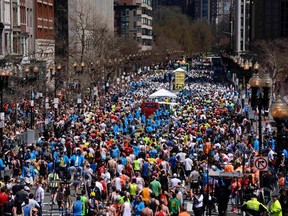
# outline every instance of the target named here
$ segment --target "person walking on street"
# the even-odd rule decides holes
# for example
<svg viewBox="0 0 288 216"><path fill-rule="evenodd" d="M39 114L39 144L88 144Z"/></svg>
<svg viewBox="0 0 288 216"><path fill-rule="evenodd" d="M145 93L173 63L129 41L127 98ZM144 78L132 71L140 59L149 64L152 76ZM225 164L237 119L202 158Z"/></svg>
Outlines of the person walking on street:
<svg viewBox="0 0 288 216"><path fill-rule="evenodd" d="M273 216L280 216L284 215L282 213L282 208L278 198L278 195L273 195L273 202L269 209L270 215Z"/></svg>
<svg viewBox="0 0 288 216"><path fill-rule="evenodd" d="M32 208L33 208L30 204L29 206L29 201L27 198L25 201L25 204L22 208L23 216L31 216L32 214Z"/></svg>
<svg viewBox="0 0 288 216"><path fill-rule="evenodd" d="M38 216L42 216L42 210L44 198L44 188L43 190L42 185L43 184L39 183L37 184L37 188L35 192L35 199L39 205L40 206L38 214Z"/></svg>
<svg viewBox="0 0 288 216"><path fill-rule="evenodd" d="M78 195L75 201L74 201L72 206L71 207L70 212L74 213L73 214L73 216L82 216L83 204L80 200L80 196Z"/></svg>
<svg viewBox="0 0 288 216"><path fill-rule="evenodd" d="M141 212L141 216L153 216L153 212L150 208L150 202L149 201L145 201L144 203L145 207Z"/></svg>
<svg viewBox="0 0 288 216"><path fill-rule="evenodd" d="M281 205L282 209L282 213L285 215L287 214L288 216L288 198L287 191L285 190L283 190L279 193L281 193L279 201Z"/></svg>
<svg viewBox="0 0 288 216"><path fill-rule="evenodd" d="M172 194L173 198L169 200L169 210L171 214L171 216L178 216L179 212L180 212L180 208L181 204L179 200L176 197L177 194L175 193Z"/></svg>
<svg viewBox="0 0 288 216"><path fill-rule="evenodd" d="M121 205L121 209L120 211L122 212L122 216L131 216L132 214L132 206L127 197L125 195L124 199L124 203Z"/></svg>
<svg viewBox="0 0 288 216"><path fill-rule="evenodd" d="M202 216L203 214L203 206L204 206L203 204L204 196L201 192L200 189L197 189L195 192L194 196L193 197L193 207L194 215L197 216Z"/></svg>

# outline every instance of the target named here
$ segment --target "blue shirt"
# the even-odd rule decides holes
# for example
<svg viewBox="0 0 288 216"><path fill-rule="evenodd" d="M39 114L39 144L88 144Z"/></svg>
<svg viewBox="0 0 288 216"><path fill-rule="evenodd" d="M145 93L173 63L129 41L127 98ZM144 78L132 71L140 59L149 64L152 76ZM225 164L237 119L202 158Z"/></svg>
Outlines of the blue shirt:
<svg viewBox="0 0 288 216"><path fill-rule="evenodd" d="M150 156L153 158L155 158L156 154L157 154L157 150L155 149L153 149L149 151Z"/></svg>
<svg viewBox="0 0 288 216"><path fill-rule="evenodd" d="M138 204L134 202L132 204L133 208L135 211L135 216L141 216L141 212L145 207L144 203L143 202L139 202Z"/></svg>
<svg viewBox="0 0 288 216"><path fill-rule="evenodd" d="M168 162L170 163L172 168L175 168L176 166L176 160L175 156L174 156L170 158Z"/></svg>
<svg viewBox="0 0 288 216"><path fill-rule="evenodd" d="M111 148L110 150L110 154L112 158L118 158L120 153L119 148Z"/></svg>
<svg viewBox="0 0 288 216"><path fill-rule="evenodd" d="M259 140L256 139L253 144L254 149L258 152L259 152Z"/></svg>
<svg viewBox="0 0 288 216"><path fill-rule="evenodd" d="M149 163L145 162L144 163L142 167L142 176L148 176L148 171L149 173L148 166L149 168Z"/></svg>
<svg viewBox="0 0 288 216"><path fill-rule="evenodd" d="M136 157L137 157L140 152L140 146L135 145L134 147L133 145L133 151Z"/></svg>
<svg viewBox="0 0 288 216"><path fill-rule="evenodd" d="M30 212L32 208L33 207L29 205L25 205L24 207L23 205L24 216L30 216Z"/></svg>
<svg viewBox="0 0 288 216"><path fill-rule="evenodd" d="M83 203L81 201L77 200L75 202L74 200L73 207L73 216L81 216L82 214L82 207Z"/></svg>

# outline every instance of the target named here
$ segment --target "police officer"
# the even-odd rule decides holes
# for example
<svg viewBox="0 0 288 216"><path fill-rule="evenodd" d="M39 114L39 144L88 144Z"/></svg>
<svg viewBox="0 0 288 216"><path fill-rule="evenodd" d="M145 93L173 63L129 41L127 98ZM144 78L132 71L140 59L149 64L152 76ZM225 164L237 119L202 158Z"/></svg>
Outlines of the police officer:
<svg viewBox="0 0 288 216"><path fill-rule="evenodd" d="M278 195L273 195L273 201L272 206L271 204L269 211L270 209L270 215L273 216L282 216L282 208L280 203L278 199Z"/></svg>
<svg viewBox="0 0 288 216"><path fill-rule="evenodd" d="M243 204L242 209L244 211L249 215L256 216L260 216L260 213L263 212L268 212L268 211L267 207L257 200L257 196L254 194L253 194L251 199L247 201L247 202Z"/></svg>

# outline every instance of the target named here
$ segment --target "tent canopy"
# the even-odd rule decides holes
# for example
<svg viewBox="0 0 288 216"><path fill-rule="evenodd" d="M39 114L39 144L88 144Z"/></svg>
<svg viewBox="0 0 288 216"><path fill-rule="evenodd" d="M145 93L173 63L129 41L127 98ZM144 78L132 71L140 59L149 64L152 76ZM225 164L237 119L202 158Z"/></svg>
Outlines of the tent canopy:
<svg viewBox="0 0 288 216"><path fill-rule="evenodd" d="M161 89L157 91L150 95L149 98L153 98L164 97L173 98L177 98L177 95L169 91L164 89Z"/></svg>
<svg viewBox="0 0 288 216"><path fill-rule="evenodd" d="M172 72L175 72L173 73L178 72L185 72L187 71L181 68L178 68Z"/></svg>

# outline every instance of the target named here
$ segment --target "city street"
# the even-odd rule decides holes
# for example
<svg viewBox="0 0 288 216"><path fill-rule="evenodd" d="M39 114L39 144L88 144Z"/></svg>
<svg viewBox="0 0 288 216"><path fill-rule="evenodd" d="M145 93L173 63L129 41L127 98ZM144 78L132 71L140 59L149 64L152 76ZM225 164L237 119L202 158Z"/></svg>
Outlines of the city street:
<svg viewBox="0 0 288 216"><path fill-rule="evenodd" d="M288 211L288 103L288 0L261 1L249 0L50 0L0 0L0 141L0 216L155 216L163 216L254 215L288 216Z"/></svg>

